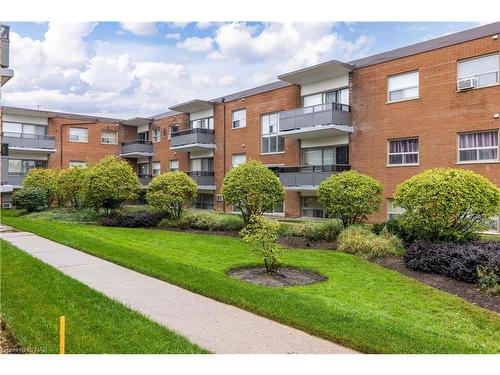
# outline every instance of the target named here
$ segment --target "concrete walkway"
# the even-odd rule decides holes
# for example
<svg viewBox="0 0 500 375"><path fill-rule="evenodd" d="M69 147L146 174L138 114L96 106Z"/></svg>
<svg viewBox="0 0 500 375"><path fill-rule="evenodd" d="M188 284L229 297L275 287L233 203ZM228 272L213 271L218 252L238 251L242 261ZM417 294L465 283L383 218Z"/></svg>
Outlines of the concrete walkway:
<svg viewBox="0 0 500 375"><path fill-rule="evenodd" d="M6 226L0 226L1 237L12 244L69 276L143 314L149 318L186 337L193 342L210 351L220 353L356 353L349 349L271 320L259 316L236 307L215 301L160 280L139 273L85 253L27 232L17 232Z"/></svg>

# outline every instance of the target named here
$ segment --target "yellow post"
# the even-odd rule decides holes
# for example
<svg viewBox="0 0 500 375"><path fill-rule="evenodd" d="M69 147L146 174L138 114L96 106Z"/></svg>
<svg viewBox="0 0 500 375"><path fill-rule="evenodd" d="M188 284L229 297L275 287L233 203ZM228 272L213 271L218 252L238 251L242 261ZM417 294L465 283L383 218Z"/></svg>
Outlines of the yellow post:
<svg viewBox="0 0 500 375"><path fill-rule="evenodd" d="M60 316L59 322L60 324L60 354L65 354L65 316Z"/></svg>

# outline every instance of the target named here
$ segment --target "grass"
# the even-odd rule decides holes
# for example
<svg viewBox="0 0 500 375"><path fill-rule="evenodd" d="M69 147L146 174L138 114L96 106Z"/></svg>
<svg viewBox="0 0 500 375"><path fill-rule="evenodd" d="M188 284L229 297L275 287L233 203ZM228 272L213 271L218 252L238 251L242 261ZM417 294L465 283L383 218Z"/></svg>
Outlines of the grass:
<svg viewBox="0 0 500 375"><path fill-rule="evenodd" d="M25 351L35 353L59 353L58 318L62 315L66 315L66 353L204 353L202 349L175 333L95 291L25 253L1 239L1 314Z"/></svg>
<svg viewBox="0 0 500 375"><path fill-rule="evenodd" d="M243 242L237 238L199 234L140 229L115 228L35 220L27 216L17 217L11 211L1 217L4 223L33 232L151 276L168 281L190 290L257 313L363 352L378 353L500 353L500 318L498 314L479 308L461 299L349 254L322 250L286 250L282 259L286 265L316 270L329 278L326 282L300 287L270 288L251 284L228 277L225 272L234 267L254 264L258 261Z"/></svg>

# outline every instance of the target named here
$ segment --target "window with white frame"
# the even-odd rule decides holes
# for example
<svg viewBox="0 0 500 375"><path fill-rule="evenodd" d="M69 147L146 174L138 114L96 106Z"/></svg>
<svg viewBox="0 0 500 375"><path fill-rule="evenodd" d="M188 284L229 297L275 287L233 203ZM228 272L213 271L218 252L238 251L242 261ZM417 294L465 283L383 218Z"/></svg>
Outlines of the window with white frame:
<svg viewBox="0 0 500 375"><path fill-rule="evenodd" d="M101 137L101 143L104 144L118 144L118 132L114 131L104 130L102 130Z"/></svg>
<svg viewBox="0 0 500 375"><path fill-rule="evenodd" d="M152 142L155 143L159 143L161 140L161 129L159 128L154 128L152 134Z"/></svg>
<svg viewBox="0 0 500 375"><path fill-rule="evenodd" d="M490 161L499 161L499 135L498 129L494 131L490 131L470 133L465 133L459 134L458 161L461 162Z"/></svg>
<svg viewBox="0 0 500 375"><path fill-rule="evenodd" d="M178 171L179 169L179 161L177 160L170 160L169 163L169 169L171 172L174 171Z"/></svg>
<svg viewBox="0 0 500 375"><path fill-rule="evenodd" d="M320 204L318 200L317 196L301 196L301 216L305 217L318 218L324 218L325 216L324 208Z"/></svg>
<svg viewBox="0 0 500 375"><path fill-rule="evenodd" d="M178 132L179 130L178 124L173 124L169 126L168 131L168 138L170 141L172 134L173 133Z"/></svg>
<svg viewBox="0 0 500 375"><path fill-rule="evenodd" d="M262 133L261 144L261 153L275 153L284 151L284 137L278 135L279 131L279 116L277 112L272 114L268 114L261 117L261 129Z"/></svg>
<svg viewBox="0 0 500 375"><path fill-rule="evenodd" d="M16 137L27 136L31 138L40 137L47 135L48 126L42 125L31 124L11 122L3 121L2 124L2 131L10 137Z"/></svg>
<svg viewBox="0 0 500 375"><path fill-rule="evenodd" d="M394 204L394 200L392 199L387 199L387 205L388 219L391 220L395 219L405 211L405 209L401 207Z"/></svg>
<svg viewBox="0 0 500 375"><path fill-rule="evenodd" d="M410 138L412 139L389 140L388 147L388 165L414 165L419 163L419 142L418 138Z"/></svg>
<svg viewBox="0 0 500 375"><path fill-rule="evenodd" d="M153 162L152 165L152 174L153 176L157 176L161 174L161 166L160 162Z"/></svg>
<svg viewBox="0 0 500 375"><path fill-rule="evenodd" d="M246 109L241 109L243 110L239 110L232 112L232 127L233 129L242 128L246 127Z"/></svg>
<svg viewBox="0 0 500 375"><path fill-rule="evenodd" d="M498 216L494 216L485 223L486 228L485 232L488 233L500 233L500 217Z"/></svg>
<svg viewBox="0 0 500 375"><path fill-rule="evenodd" d="M414 71L412 72L406 73L390 76L388 78L388 101L390 102L410 99L419 98L419 71Z"/></svg>
<svg viewBox="0 0 500 375"><path fill-rule="evenodd" d="M88 164L86 161L70 161L69 164L69 168L76 168L74 167L83 168L87 168Z"/></svg>
<svg viewBox="0 0 500 375"><path fill-rule="evenodd" d="M88 143L88 129L86 128L82 128L70 127L70 142L75 142Z"/></svg>
<svg viewBox="0 0 500 375"><path fill-rule="evenodd" d="M214 117L206 117L208 118L204 118L191 121L191 128L196 129L209 129L213 130L214 128Z"/></svg>
<svg viewBox="0 0 500 375"><path fill-rule="evenodd" d="M236 167L237 166L245 163L246 161L246 154L233 154L232 157L232 167Z"/></svg>
<svg viewBox="0 0 500 375"><path fill-rule="evenodd" d="M458 62L458 80L470 78L475 79L475 87L486 86L499 83L499 55L497 52L496 54L478 57L470 59L464 60Z"/></svg>
<svg viewBox="0 0 500 375"><path fill-rule="evenodd" d="M284 201L282 201L274 206L272 211L268 212L265 214L284 215Z"/></svg>

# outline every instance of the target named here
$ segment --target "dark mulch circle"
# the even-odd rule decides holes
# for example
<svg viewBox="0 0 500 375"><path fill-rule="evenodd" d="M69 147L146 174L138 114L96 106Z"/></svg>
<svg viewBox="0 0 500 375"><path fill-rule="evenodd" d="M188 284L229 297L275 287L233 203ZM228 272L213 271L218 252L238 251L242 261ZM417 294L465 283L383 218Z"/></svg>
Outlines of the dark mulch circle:
<svg viewBox="0 0 500 375"><path fill-rule="evenodd" d="M334 250L336 247L336 242L334 241L330 242L326 241L311 241L303 237L289 236L281 236L277 241L277 243L291 248L310 249L321 249Z"/></svg>
<svg viewBox="0 0 500 375"><path fill-rule="evenodd" d="M407 276L420 281L435 288L448 292L464 299L474 304L495 312L500 313L500 296L489 294L479 289L476 285L461 281L438 274L428 273L411 269L406 266L402 257L390 256L375 259L374 262L384 267L401 273Z"/></svg>
<svg viewBox="0 0 500 375"><path fill-rule="evenodd" d="M227 272L228 275L234 278L255 284L273 287L289 286L308 285L328 280L325 276L313 271L298 268L288 267L280 267L278 273L269 274L263 266L254 266L252 267L243 267L234 269Z"/></svg>

